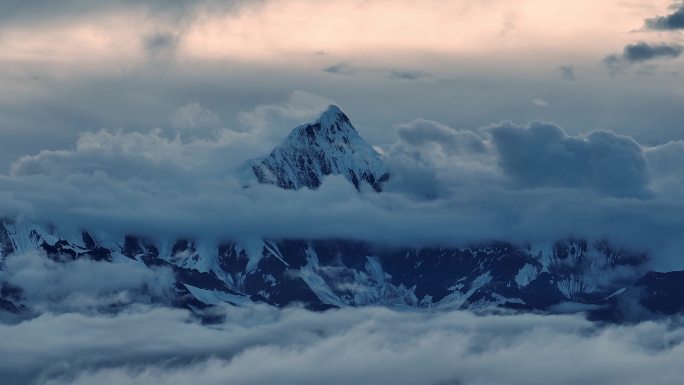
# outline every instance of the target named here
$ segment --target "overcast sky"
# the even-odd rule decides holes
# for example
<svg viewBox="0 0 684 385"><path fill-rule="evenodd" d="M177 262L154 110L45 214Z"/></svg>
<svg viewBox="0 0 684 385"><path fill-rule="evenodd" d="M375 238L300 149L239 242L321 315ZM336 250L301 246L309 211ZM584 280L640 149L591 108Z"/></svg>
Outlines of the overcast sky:
<svg viewBox="0 0 684 385"><path fill-rule="evenodd" d="M143 130L167 126L175 109L194 101L212 111L228 129L241 129L237 114L261 104L280 102L295 90L312 92L334 100L348 113L370 141L380 145L393 142L391 126L417 118L432 119L460 129L470 129L507 119L523 123L535 119L554 121L573 133L604 129L630 135L650 145L684 137L681 126L684 97L680 54L641 56L642 61L622 53L627 45L640 42L675 46L684 40L678 29L649 28L645 20L675 12L668 0L612 0L598 1L497 0L395 1L373 0L329 1L300 0L167 2L112 0L96 2L81 0L4 2L0 7L0 130L2 134L1 171L20 155L73 146L79 132L107 129Z"/></svg>

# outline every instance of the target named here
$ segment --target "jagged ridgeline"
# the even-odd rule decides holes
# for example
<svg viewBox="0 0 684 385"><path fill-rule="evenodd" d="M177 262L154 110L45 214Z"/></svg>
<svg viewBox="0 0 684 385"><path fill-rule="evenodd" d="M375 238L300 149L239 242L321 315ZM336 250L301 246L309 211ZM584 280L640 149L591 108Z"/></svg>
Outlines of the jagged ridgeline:
<svg viewBox="0 0 684 385"><path fill-rule="evenodd" d="M202 316L207 307L224 302L239 305L258 301L278 306L301 304L313 309L336 307L376 305L421 309L481 309L495 307L528 311L557 312L571 308L590 311L594 318L617 320L628 318L639 307L641 315L673 314L684 310L684 292L679 289L684 282L684 276L678 272L647 272L648 256L605 243L574 239L557 240L542 244L518 245L497 241L461 247L400 248L350 240L272 239L226 242L217 247L189 239L145 239L134 234L118 239L91 231L72 234L38 224L4 219L0 224L0 267L9 255L39 250L55 261L66 263L72 260L89 259L102 263L137 263L149 266L165 266L175 273L175 296L171 304L188 308ZM286 189L317 188L326 175L341 175L359 189L366 183L379 193L390 174L381 157L359 134L339 107L331 106L317 121L296 128L269 155L247 162L243 169L251 182L273 184ZM17 314L24 311L22 292L4 283L0 295L0 308Z"/></svg>

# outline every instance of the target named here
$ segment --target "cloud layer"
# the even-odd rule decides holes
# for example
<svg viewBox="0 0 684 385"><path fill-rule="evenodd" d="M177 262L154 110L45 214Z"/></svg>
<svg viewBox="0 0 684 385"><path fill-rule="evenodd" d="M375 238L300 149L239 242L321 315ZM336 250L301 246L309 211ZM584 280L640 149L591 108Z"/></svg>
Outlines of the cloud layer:
<svg viewBox="0 0 684 385"><path fill-rule="evenodd" d="M168 384L262 384L350 384L558 384L595 383L608 384L678 384L681 360L684 356L684 336L676 321L608 327L594 325L578 316L500 315L476 315L465 312L427 313L401 312L376 308L345 309L316 313L294 308L279 310L263 306L216 309L225 315L223 323L205 327L191 320L184 310L137 308L112 316L69 314L49 314L15 325L0 325L1 351L0 374L14 383L57 384L148 384L152 382Z"/></svg>
<svg viewBox="0 0 684 385"><path fill-rule="evenodd" d="M455 129L440 123L421 118L395 127L396 141L382 150L393 175L383 194L357 193L350 184L335 176L326 179L319 190L284 191L272 186L255 185L245 190L237 169L247 159L266 153L295 125L311 119L331 101L313 94L297 91L287 102L261 106L241 114L242 130L224 129L215 113L194 102L179 108L169 129L152 129L148 133L106 130L83 133L73 149L41 152L15 161L8 176L0 176L3 215L50 223L75 231L83 229L110 237L132 234L167 239L187 237L215 244L220 241L259 237L282 238L346 238L405 245L436 244L458 245L493 240L505 240L518 243L553 241L571 236L608 240L654 254L659 267L683 266L676 251L682 244L680 235L684 220L674 214L682 209L682 177L676 163L684 153L679 141L657 146L645 146L628 137L601 130L574 136L555 124L536 121L523 126L506 121L475 130Z"/></svg>
<svg viewBox="0 0 684 385"><path fill-rule="evenodd" d="M113 264L85 259L70 261L58 261L48 258L43 251L36 251L14 254L1 261L0 286L17 290L18 302L27 307L29 314L40 314L44 312L55 312L59 313L71 311L86 312L98 312L117 309L135 303L168 303L172 296L175 279L170 269L155 267L149 268L142 264L125 258L117 259Z"/></svg>

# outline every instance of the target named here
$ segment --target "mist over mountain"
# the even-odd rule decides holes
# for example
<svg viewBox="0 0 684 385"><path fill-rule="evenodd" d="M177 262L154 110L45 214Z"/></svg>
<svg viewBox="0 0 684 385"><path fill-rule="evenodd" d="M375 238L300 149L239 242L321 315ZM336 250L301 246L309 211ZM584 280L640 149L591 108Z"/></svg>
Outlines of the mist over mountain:
<svg viewBox="0 0 684 385"><path fill-rule="evenodd" d="M604 223L587 223L561 215L562 211L546 211L542 224L565 221L566 233L529 228L536 236L523 239L510 228L505 234L475 228L474 236L453 225L476 227L488 224L472 215L487 216L501 208L492 205L458 219L458 209L445 212L469 186L454 186L435 195L416 195L417 191L403 189L410 173L394 165L412 143L417 148L433 145L454 156L485 158L487 153L497 152L486 178L497 182L513 196L563 197L574 189L607 202L641 206L661 202L652 188L644 149L635 140L608 132L597 132L581 137L568 137L559 126L538 121L522 127L506 122L467 134L425 120L419 124L432 126L419 132L411 126L400 127L400 140L382 155L362 138L338 106L328 106L314 122L296 127L266 157L251 159L234 170L232 191L218 189L221 201L253 202L237 217L203 235L219 205L190 213L201 220L187 223L182 217L172 220L173 231L139 231L138 217L124 218L134 225L111 232L97 225L40 221L32 222L23 215L2 221L2 259L7 261L5 307L16 315L30 315L49 303L32 304L31 289L19 278L27 268L16 255L28 254L55 270L63 263L97 265L94 260L123 270L127 265L153 277L168 271L165 291L123 286L136 295L121 304L135 303L139 294L148 301L188 308L201 317L212 317L203 310L222 303L237 305L264 303L282 307L297 304L318 310L335 307L378 305L422 309L476 309L500 308L554 313L574 308L600 320L629 321L677 313L684 305L684 299L675 289L680 279L678 271L652 272L662 258L643 231L635 242L627 242L625 230L613 225L614 235L603 231L591 233ZM87 170L63 168L56 162L65 162L67 167L79 167L101 157L102 146L90 143L98 152L78 149L74 152L46 152L17 161L10 182L56 173L34 167L44 164L58 171L86 177ZM190 184L187 194L230 178L225 174L208 175L191 169L177 171L178 187L151 176L146 181L175 189ZM220 141L165 139L153 130L150 137L173 147L226 151ZM260 211L262 217L254 221L275 222L284 228L269 234L268 227L252 228L241 220ZM94 173L86 178L112 179L139 189L151 186L137 180ZM164 202L168 195L150 196L167 211L164 220L172 219L177 201ZM133 153L116 143L120 158L146 158L145 153ZM127 140L128 134L101 133L108 141ZM539 209L536 201L513 216ZM139 209L142 202L130 201L125 204ZM587 202L588 209L608 210ZM199 160L197 168L214 166ZM570 210L580 213L584 209L573 205ZM333 207L339 211L318 213ZM153 167L166 167L152 160ZM226 208L225 216L236 216ZM172 197L184 190L172 191Z"/></svg>
<svg viewBox="0 0 684 385"><path fill-rule="evenodd" d="M684 152L678 141L656 146L643 145L631 138L605 131L571 137L560 126L536 121L522 126L507 121L468 132L425 119L397 126L395 143L377 150L364 141L351 124L341 124L345 131L331 137L325 129L307 136L307 124L275 140L284 142L269 147L270 128L283 124L270 120L245 133L224 128L186 141L177 133L154 129L146 133L107 130L83 134L72 149L42 152L15 160L10 174L0 178L4 198L1 203L4 216L52 226L70 234L85 231L106 238L121 238L129 234L170 242L183 237L214 245L230 240L271 239L344 239L401 246L444 246L459 247L497 240L521 246L577 237L594 243L604 241L651 255L654 269L673 269L679 265L681 215L681 171L676 162ZM307 110L319 113L327 108L326 100L309 94ZM289 104L301 104L301 92ZM295 112L280 112L281 116L294 116Z"/></svg>
<svg viewBox="0 0 684 385"><path fill-rule="evenodd" d="M136 1L28 0L0 2L0 371L0 385L296 384L449 385L680 384L684 354L684 173L682 4L668 0L599 2L472 0L258 0Z"/></svg>

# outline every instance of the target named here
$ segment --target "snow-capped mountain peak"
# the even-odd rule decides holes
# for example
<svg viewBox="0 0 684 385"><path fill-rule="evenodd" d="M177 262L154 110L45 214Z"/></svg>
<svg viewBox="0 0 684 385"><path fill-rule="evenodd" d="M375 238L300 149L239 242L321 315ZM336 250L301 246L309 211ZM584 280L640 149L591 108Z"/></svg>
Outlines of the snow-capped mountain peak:
<svg viewBox="0 0 684 385"><path fill-rule="evenodd" d="M331 105L316 121L296 127L269 155L249 161L244 167L245 171L262 183L273 184L286 189L298 189L304 187L315 189L320 186L323 178L328 175L342 175L357 187L363 182L367 183L376 191L380 191L382 183L389 178L389 173L378 152L362 138L339 107Z"/></svg>

